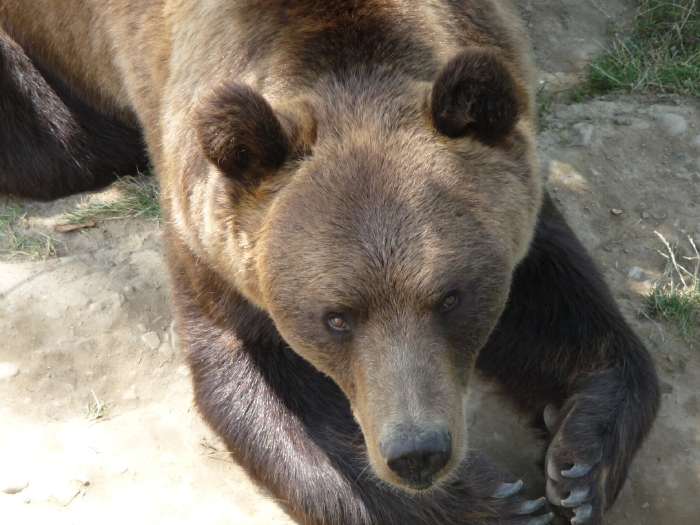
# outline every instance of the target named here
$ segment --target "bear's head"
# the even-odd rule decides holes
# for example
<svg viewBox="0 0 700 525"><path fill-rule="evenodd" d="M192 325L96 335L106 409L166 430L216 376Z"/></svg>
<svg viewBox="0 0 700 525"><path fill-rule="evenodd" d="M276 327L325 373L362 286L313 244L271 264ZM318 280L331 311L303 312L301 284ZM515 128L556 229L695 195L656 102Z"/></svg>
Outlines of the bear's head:
<svg viewBox="0 0 700 525"><path fill-rule="evenodd" d="M370 464L381 479L408 490L425 490L446 477L466 456L465 404L468 384L479 350L485 345L505 306L514 269L529 247L540 202L540 188L527 116L528 96L508 67L494 52L467 49L444 66L434 82L408 82L390 75L328 83L294 108L275 108L263 96L242 85L227 85L202 106L196 126L206 156L247 207L266 194L267 203L257 230L248 234L246 256L255 285L244 291L249 299L269 313L280 333L293 350L335 381L346 395L365 438Z"/></svg>

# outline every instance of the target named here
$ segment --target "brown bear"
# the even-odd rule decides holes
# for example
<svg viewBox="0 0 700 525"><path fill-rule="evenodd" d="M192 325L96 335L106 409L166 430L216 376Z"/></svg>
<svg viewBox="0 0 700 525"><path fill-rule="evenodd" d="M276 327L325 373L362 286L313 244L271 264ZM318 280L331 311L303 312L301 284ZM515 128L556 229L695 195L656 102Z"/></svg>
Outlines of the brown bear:
<svg viewBox="0 0 700 525"><path fill-rule="evenodd" d="M554 510L578 524L598 525L619 492L633 458L655 418L659 397L656 373L648 353L622 317L598 271L543 189L536 158L532 68L524 31L506 2L491 0L163 0L49 1L0 0L0 192L45 199L96 188L144 164L144 148L160 180L176 314L192 370L197 406L240 463L300 523L312 525L479 524L537 525L551 522ZM474 367L500 384L521 409L544 416L551 435L545 456L546 498L527 502L518 494L522 485L477 454L467 452L466 393Z"/></svg>

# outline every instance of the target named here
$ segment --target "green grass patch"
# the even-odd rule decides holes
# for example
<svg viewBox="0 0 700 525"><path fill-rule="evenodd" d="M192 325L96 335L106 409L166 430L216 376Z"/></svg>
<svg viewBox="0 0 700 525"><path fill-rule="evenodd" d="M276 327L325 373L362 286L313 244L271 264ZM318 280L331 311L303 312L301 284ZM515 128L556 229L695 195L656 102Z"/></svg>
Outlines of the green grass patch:
<svg viewBox="0 0 700 525"><path fill-rule="evenodd" d="M113 220L140 217L157 220L161 215L157 182L154 178L134 177L125 177L114 183L115 197L102 201L85 201L74 210L65 214L62 222L78 224L96 221Z"/></svg>
<svg viewBox="0 0 700 525"><path fill-rule="evenodd" d="M636 18L632 34L627 37L617 37L609 50L593 61L588 70L587 80L571 94L573 101L580 101L598 95L614 91L672 93L695 96L700 96L700 0L642 0Z"/></svg>
<svg viewBox="0 0 700 525"><path fill-rule="evenodd" d="M650 317L671 322L677 325L682 335L692 342L700 325L700 254L697 247L691 239L689 240L694 256L681 256L676 248L672 247L664 237L657 233L666 247L665 252L660 252L668 262L664 277L656 283L646 300L646 310Z"/></svg>
<svg viewBox="0 0 700 525"><path fill-rule="evenodd" d="M26 214L22 206L12 201L8 201L0 204L0 255L12 258L23 258L38 259L56 256L56 241L51 236L38 232L30 234L23 232L19 224Z"/></svg>

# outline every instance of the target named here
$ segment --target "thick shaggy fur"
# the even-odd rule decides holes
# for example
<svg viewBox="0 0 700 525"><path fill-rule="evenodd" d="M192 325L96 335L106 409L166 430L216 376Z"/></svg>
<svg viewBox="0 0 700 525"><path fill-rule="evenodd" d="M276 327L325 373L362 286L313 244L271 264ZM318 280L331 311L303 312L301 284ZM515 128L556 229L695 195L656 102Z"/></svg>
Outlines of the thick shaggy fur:
<svg viewBox="0 0 700 525"><path fill-rule="evenodd" d="M155 0L148 2L125 0L0 0L0 192L45 199L98 187L143 164L142 136L161 184L176 313L193 374L196 402L204 418L222 437L238 462L302 524L527 525L532 508L500 485L515 478L467 451L462 400L474 365L498 382L522 409L538 415L552 404L545 470L549 503L559 513L576 506L578 521L598 525L624 483L630 463L653 422L658 405L658 382L650 357L622 317L597 269L542 188L536 159L532 69L521 25L501 1L319 0ZM454 441L451 461L436 477L433 491L408 491L381 461L379 442L386 433L406 421L445 425ZM343 309L353 336L328 333L322 316ZM462 292L448 314L435 307L452 288ZM582 500L575 505L562 504L571 494Z"/></svg>
<svg viewBox="0 0 700 525"><path fill-rule="evenodd" d="M51 199L79 192L101 188L113 182L117 176L132 174L147 167L146 147L137 126L127 124L97 111L72 93L71 89L47 70L44 75L19 46L8 37L0 28L0 143L4 150L0 158L0 192L39 199Z"/></svg>

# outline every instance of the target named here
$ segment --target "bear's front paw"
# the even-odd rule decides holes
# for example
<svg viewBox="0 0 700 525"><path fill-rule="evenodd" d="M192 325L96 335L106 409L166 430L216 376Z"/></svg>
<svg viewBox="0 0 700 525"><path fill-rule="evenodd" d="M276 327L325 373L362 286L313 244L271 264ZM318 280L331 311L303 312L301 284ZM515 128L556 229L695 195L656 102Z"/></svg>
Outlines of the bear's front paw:
<svg viewBox="0 0 700 525"><path fill-rule="evenodd" d="M587 421L587 414L578 412L575 406L565 414L560 414L557 409L550 405L545 409L544 420L553 437L548 448L545 459L546 491L548 501L571 521L572 525L602 525L605 506L605 485L608 469L605 464L604 457L605 445L603 437L597 437L592 428L593 422Z"/></svg>
<svg viewBox="0 0 700 525"><path fill-rule="evenodd" d="M500 525L546 525L552 523L554 516L551 512L547 512L547 503L545 497L534 500L526 500L522 498L520 494L524 486L523 481L519 480L511 483L502 483L490 497L499 508L499 518L497 522Z"/></svg>

